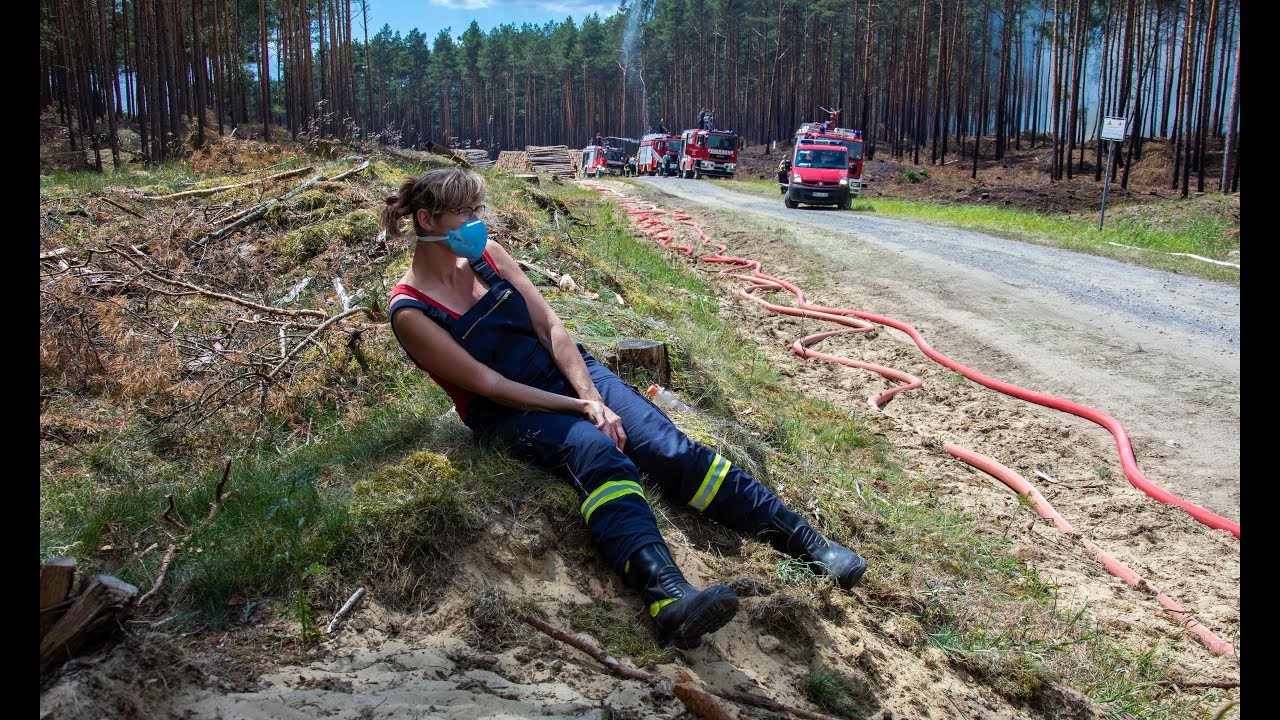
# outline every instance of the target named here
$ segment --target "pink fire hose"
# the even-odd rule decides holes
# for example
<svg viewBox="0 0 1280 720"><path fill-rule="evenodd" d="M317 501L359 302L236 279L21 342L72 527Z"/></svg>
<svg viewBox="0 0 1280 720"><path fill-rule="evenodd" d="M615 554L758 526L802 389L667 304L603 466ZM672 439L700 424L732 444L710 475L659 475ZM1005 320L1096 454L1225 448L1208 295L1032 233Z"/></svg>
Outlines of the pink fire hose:
<svg viewBox="0 0 1280 720"><path fill-rule="evenodd" d="M1137 466L1129 438L1122 425L1109 415L1083 405L1002 382L970 369L934 350L913 326L884 316L840 308L831 308L808 303L803 290L784 280L762 273L759 261L723 255L727 246L711 241L687 213L677 210L664 211L652 203L628 198L604 187L587 183L590 188L615 195L628 210L629 219L646 235L692 258L693 247L676 244L669 227L652 216L668 212L675 221L690 226L704 244L717 248L714 254L699 258L703 262L729 264L721 273L751 270L751 275L736 275L750 285L737 294L779 314L818 319L846 326L842 329L810 335L793 342L792 351L803 357L815 357L856 368L866 369L902 383L867 398L872 408L879 411L896 393L922 387L922 380L901 370L810 350L809 346L835 335L873 331L875 322L905 331L928 357L994 390L1089 419L1109 430L1117 442L1123 467L1130 482L1160 502L1178 505L1204 524L1228 531L1239 539L1239 525L1181 499L1148 482ZM943 447L953 456L993 476L1032 502L1038 515L1051 520L1060 531L1079 539L1109 573L1138 588L1149 592L1194 635L1213 653L1236 659L1235 648L1200 623L1188 611L1142 577L1084 537L1059 514L1032 485L1015 472L992 459L946 442ZM797 298L798 307L776 305L752 294L759 290L768 292L787 290ZM642 201L650 207L637 207Z"/></svg>
<svg viewBox="0 0 1280 720"><path fill-rule="evenodd" d="M733 263L721 271L725 273L751 269L751 276L736 276L752 285L738 294L760 304L773 312L828 321L844 325L847 329L808 336L793 343L793 351L804 357L816 357L853 367L871 370L903 384L869 397L871 406L879 410L898 392L922 387L922 381L902 371L810 350L809 346L835 334L868 331L874 327L855 318L896 328L908 334L926 356L974 381L1004 394L1082 417L1102 426L1113 435L1126 478L1137 488L1158 501L1180 507L1198 521L1216 529L1226 530L1238 539L1240 535L1239 524L1167 492L1148 480L1138 466L1129 437L1120 422L1106 413L1084 405L1050 395L1029 390L995 379L965 366L934 350L913 326L895 319L862 311L814 305L808 302L803 291L787 281L761 273L759 261L724 255L725 245L711 241L687 213L677 210L666 211L651 203L622 196L602 186L586 184L593 189L617 196L627 209L628 216L643 233L658 240L665 247L674 247L688 256L694 255L692 246L675 244L671 234L672 229L652 216L668 212L675 221L690 226L703 243L718 248L713 255L700 258L704 262ZM773 291L783 288L797 297L797 308L773 304L751 294L757 290ZM637 207L642 201L648 208Z"/></svg>
<svg viewBox="0 0 1280 720"><path fill-rule="evenodd" d="M1189 611L1178 604L1157 587L1091 542L1065 520L1039 492L1036 488L1014 471L990 458L949 443L944 443L944 447L951 455L996 478L1020 495L1028 498L1039 516L1051 520L1060 531L1078 539L1087 548L1109 573L1130 585L1150 592L1183 626L1186 630L1196 635L1212 653L1236 658L1234 646L1217 636L1193 617Z"/></svg>

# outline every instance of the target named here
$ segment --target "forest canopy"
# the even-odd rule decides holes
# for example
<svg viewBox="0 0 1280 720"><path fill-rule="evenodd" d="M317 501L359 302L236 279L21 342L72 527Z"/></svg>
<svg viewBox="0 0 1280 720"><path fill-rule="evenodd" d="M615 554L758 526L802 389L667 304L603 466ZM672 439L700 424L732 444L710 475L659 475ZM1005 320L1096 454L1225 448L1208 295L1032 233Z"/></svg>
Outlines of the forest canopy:
<svg viewBox="0 0 1280 720"><path fill-rule="evenodd" d="M357 135L415 148L429 142L496 152L531 145L582 145L596 133L635 138L663 123L674 132L693 125L700 108L712 108L718 127L735 130L750 144L784 141L800 122L825 118L822 107L840 111L839 124L862 130L869 147L920 164L922 152L934 164L971 138L991 138L984 152L997 157L1025 140L1053 143L1053 177L1072 173L1067 158L1093 140L1104 116L1125 117L1131 129L1120 155L1140 157L1143 138L1170 138L1181 161L1170 182L1185 189L1192 174L1203 191L1205 142L1225 137L1224 166L1210 184L1237 184L1239 0L980 0L646 0L621 4L614 15L481 29L474 21L458 35L449 27L435 35L367 27L368 0L41 0L41 117L65 129L70 149L93 148L93 166L120 160L119 128L130 127L140 136L140 161L152 162L202 144L206 135L253 124L265 140L275 131L341 139Z"/></svg>

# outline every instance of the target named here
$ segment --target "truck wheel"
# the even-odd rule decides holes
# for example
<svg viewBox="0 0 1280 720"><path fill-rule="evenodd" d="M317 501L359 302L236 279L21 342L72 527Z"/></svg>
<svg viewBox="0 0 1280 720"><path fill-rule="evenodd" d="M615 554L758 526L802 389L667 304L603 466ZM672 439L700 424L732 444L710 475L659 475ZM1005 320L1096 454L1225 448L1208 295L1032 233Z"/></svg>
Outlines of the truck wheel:
<svg viewBox="0 0 1280 720"><path fill-rule="evenodd" d="M693 171L693 179L702 179L702 173L698 167L694 167L692 173Z"/></svg>
<svg viewBox="0 0 1280 720"><path fill-rule="evenodd" d="M852 195L848 195L841 204L840 208L844 210L851 210L852 202Z"/></svg>
<svg viewBox="0 0 1280 720"><path fill-rule="evenodd" d="M786 208L791 209L796 209L799 205L799 203L788 198L784 198L784 204Z"/></svg>

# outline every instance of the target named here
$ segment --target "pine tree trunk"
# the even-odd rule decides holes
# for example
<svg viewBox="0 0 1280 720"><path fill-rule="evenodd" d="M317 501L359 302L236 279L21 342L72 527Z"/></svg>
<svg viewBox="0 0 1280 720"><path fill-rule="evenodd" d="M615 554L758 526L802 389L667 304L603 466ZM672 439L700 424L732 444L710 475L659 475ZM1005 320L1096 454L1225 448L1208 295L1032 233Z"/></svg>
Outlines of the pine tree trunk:
<svg viewBox="0 0 1280 720"><path fill-rule="evenodd" d="M1209 0L1206 28L1207 37L1205 41L1203 57L1200 96L1200 109L1198 115L1196 153L1197 179L1197 192L1204 192L1206 146L1211 106L1213 71L1217 34L1217 16L1218 0Z"/></svg>
<svg viewBox="0 0 1280 720"><path fill-rule="evenodd" d="M1240 44L1236 43L1235 58L1233 63L1231 96L1227 121L1227 129L1223 155L1223 169L1219 191L1225 194L1230 191L1228 183L1233 181L1238 164L1237 157L1238 153L1237 130L1240 94L1239 88L1240 70Z"/></svg>

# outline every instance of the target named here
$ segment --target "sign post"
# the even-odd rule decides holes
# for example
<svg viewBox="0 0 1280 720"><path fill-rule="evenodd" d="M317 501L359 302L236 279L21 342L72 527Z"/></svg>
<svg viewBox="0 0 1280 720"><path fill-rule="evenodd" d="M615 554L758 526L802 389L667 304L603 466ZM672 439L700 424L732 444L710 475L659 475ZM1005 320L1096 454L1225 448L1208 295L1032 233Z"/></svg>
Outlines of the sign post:
<svg viewBox="0 0 1280 720"><path fill-rule="evenodd" d="M1108 141L1108 152L1099 225L1099 230L1102 230L1105 217L1105 208L1114 151L1114 141L1124 141L1126 120L1124 117L1114 117L1106 116L1100 130L1100 140Z"/></svg>

